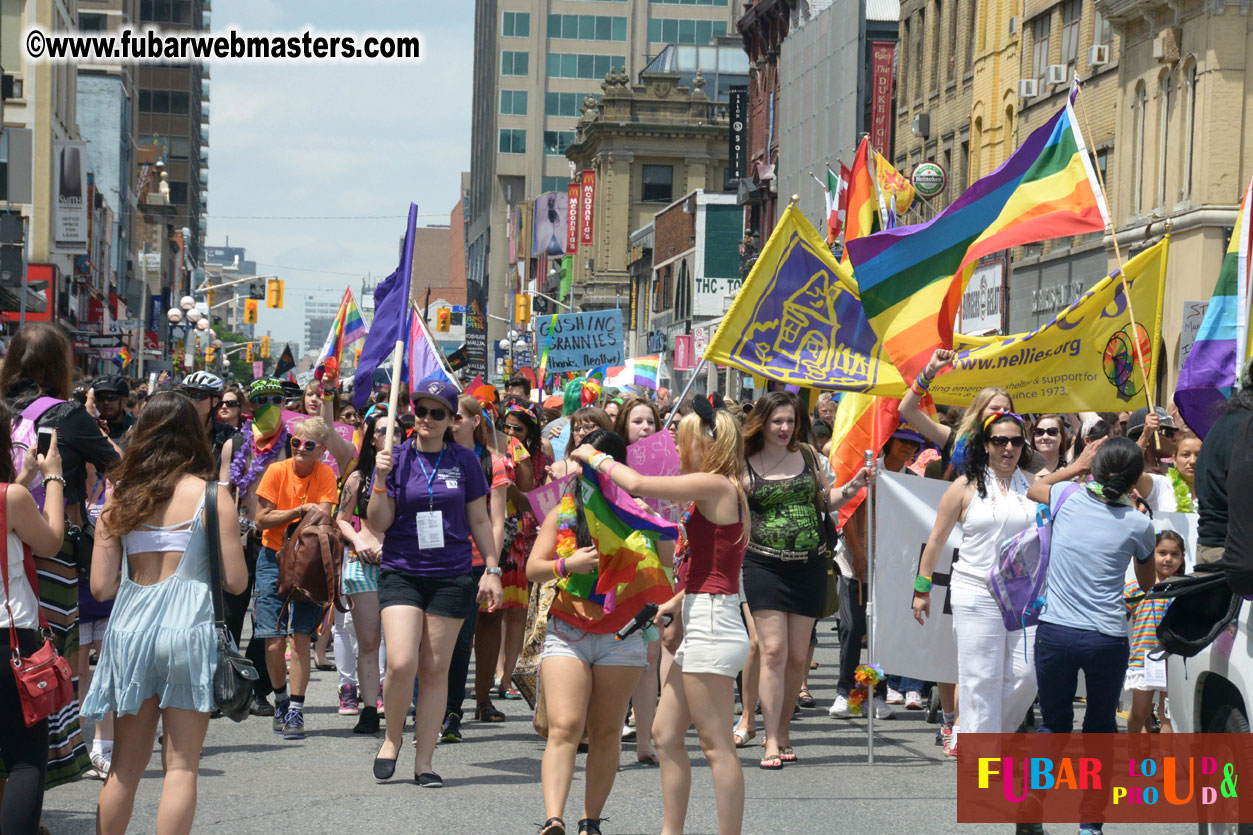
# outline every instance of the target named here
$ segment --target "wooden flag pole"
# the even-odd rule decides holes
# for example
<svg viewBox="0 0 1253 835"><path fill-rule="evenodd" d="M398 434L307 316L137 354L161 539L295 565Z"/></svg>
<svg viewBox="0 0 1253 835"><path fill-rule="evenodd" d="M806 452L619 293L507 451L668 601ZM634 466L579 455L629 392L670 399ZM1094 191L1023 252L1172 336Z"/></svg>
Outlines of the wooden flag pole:
<svg viewBox="0 0 1253 835"><path fill-rule="evenodd" d="M392 361L391 382L388 405L388 413L389 421L395 421L397 417L402 359L405 348L405 342L403 338L395 342ZM386 432L384 444L384 450L390 454L393 448L395 430Z"/></svg>

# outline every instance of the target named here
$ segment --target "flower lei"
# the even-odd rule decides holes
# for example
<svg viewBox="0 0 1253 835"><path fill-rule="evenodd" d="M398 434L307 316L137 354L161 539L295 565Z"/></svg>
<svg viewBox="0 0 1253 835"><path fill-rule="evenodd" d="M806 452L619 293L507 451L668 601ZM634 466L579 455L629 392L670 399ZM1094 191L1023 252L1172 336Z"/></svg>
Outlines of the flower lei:
<svg viewBox="0 0 1253 835"><path fill-rule="evenodd" d="M1179 472L1175 467L1171 467L1168 472L1168 476L1171 482L1176 501L1177 511L1183 513L1189 513L1194 512L1195 508L1191 490Z"/></svg>
<svg viewBox="0 0 1253 835"><path fill-rule="evenodd" d="M864 664L856 667L854 675L856 686L848 696L849 712L853 715L861 715L864 702L877 685L886 678L883 668L876 664Z"/></svg>
<svg viewBox="0 0 1253 835"><path fill-rule="evenodd" d="M268 450L258 454L253 454L255 446L251 429L253 421L249 420L240 431L245 440L233 456L230 468L231 483L236 485L240 490L246 492L262 473L277 457L286 444L288 431L285 425L281 427L278 437ZM251 462L248 460L251 453Z"/></svg>
<svg viewBox="0 0 1253 835"><path fill-rule="evenodd" d="M558 520L559 524L556 541L556 554L559 559L568 558L574 554L577 549L575 529L577 525L577 509L573 495L567 494L562 497L558 506Z"/></svg>
<svg viewBox="0 0 1253 835"><path fill-rule="evenodd" d="M690 554L690 543L686 533L686 528L689 523L696 506L694 501L689 503L681 518L678 536L676 542L673 559L673 571L677 573L680 567Z"/></svg>

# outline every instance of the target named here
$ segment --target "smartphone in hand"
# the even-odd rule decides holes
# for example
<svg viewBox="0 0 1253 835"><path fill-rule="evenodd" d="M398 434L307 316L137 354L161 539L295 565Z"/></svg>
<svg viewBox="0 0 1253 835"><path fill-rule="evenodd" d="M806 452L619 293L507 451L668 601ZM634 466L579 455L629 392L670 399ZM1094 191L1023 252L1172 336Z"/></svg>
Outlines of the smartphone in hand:
<svg viewBox="0 0 1253 835"><path fill-rule="evenodd" d="M37 454L43 456L47 454L50 448L54 430L50 427L43 427L38 430L37 437Z"/></svg>

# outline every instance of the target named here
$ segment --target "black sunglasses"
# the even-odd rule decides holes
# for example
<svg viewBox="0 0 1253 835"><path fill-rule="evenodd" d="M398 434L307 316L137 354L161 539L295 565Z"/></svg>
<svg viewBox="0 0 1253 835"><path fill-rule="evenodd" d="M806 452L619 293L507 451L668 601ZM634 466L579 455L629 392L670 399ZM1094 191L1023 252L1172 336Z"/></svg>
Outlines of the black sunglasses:
<svg viewBox="0 0 1253 835"><path fill-rule="evenodd" d="M213 394L204 390L192 389L183 389L182 393L186 396L198 402L200 402L211 398Z"/></svg>
<svg viewBox="0 0 1253 835"><path fill-rule="evenodd" d="M388 429L384 426L379 426L374 429L374 434L377 436L384 436ZM394 435L397 437L403 437L404 433L402 428L398 427L394 430Z"/></svg>
<svg viewBox="0 0 1253 835"><path fill-rule="evenodd" d="M413 406L413 413L416 418L420 419L428 417L435 421L442 421L448 418L450 412L443 408L436 407L430 408L420 405Z"/></svg>
<svg viewBox="0 0 1253 835"><path fill-rule="evenodd" d="M995 448L1004 448L1007 444L1020 449L1025 443L1025 439L1021 436L1015 436L1011 437L999 435L989 436L988 440Z"/></svg>
<svg viewBox="0 0 1253 835"><path fill-rule="evenodd" d="M292 450L314 451L319 445L317 441L311 440L302 441L298 439L294 438L291 441Z"/></svg>
<svg viewBox="0 0 1253 835"><path fill-rule="evenodd" d="M1035 436L1038 437L1047 435L1049 437L1055 437L1060 434L1060 430L1056 427L1036 427L1033 431Z"/></svg>
<svg viewBox="0 0 1253 835"><path fill-rule="evenodd" d="M122 395L115 393L98 392L95 396L95 399L100 402L113 402L122 399Z"/></svg>
<svg viewBox="0 0 1253 835"><path fill-rule="evenodd" d="M260 395L250 398L251 402L257 406L274 405L281 405L285 402L283 394L274 394L272 395Z"/></svg>
<svg viewBox="0 0 1253 835"><path fill-rule="evenodd" d="M240 408L241 403L237 400L226 400L224 399L221 403L221 407L228 408Z"/></svg>
<svg viewBox="0 0 1253 835"><path fill-rule="evenodd" d="M1174 428L1161 428L1158 430L1158 434L1164 436L1169 439L1174 437L1178 430Z"/></svg>

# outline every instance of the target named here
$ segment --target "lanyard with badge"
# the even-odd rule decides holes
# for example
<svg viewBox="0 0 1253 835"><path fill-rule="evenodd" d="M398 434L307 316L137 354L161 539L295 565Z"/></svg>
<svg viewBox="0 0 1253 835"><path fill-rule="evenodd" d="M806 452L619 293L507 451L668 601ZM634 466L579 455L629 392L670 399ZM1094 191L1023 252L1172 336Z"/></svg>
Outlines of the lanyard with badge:
<svg viewBox="0 0 1253 835"><path fill-rule="evenodd" d="M418 544L420 549L436 549L444 547L444 531L442 511L433 509L434 484L446 446L445 444L437 457L432 471L428 473L422 451L415 449L415 456L426 480L428 499L428 511L418 511L415 515L415 524L418 537Z"/></svg>

